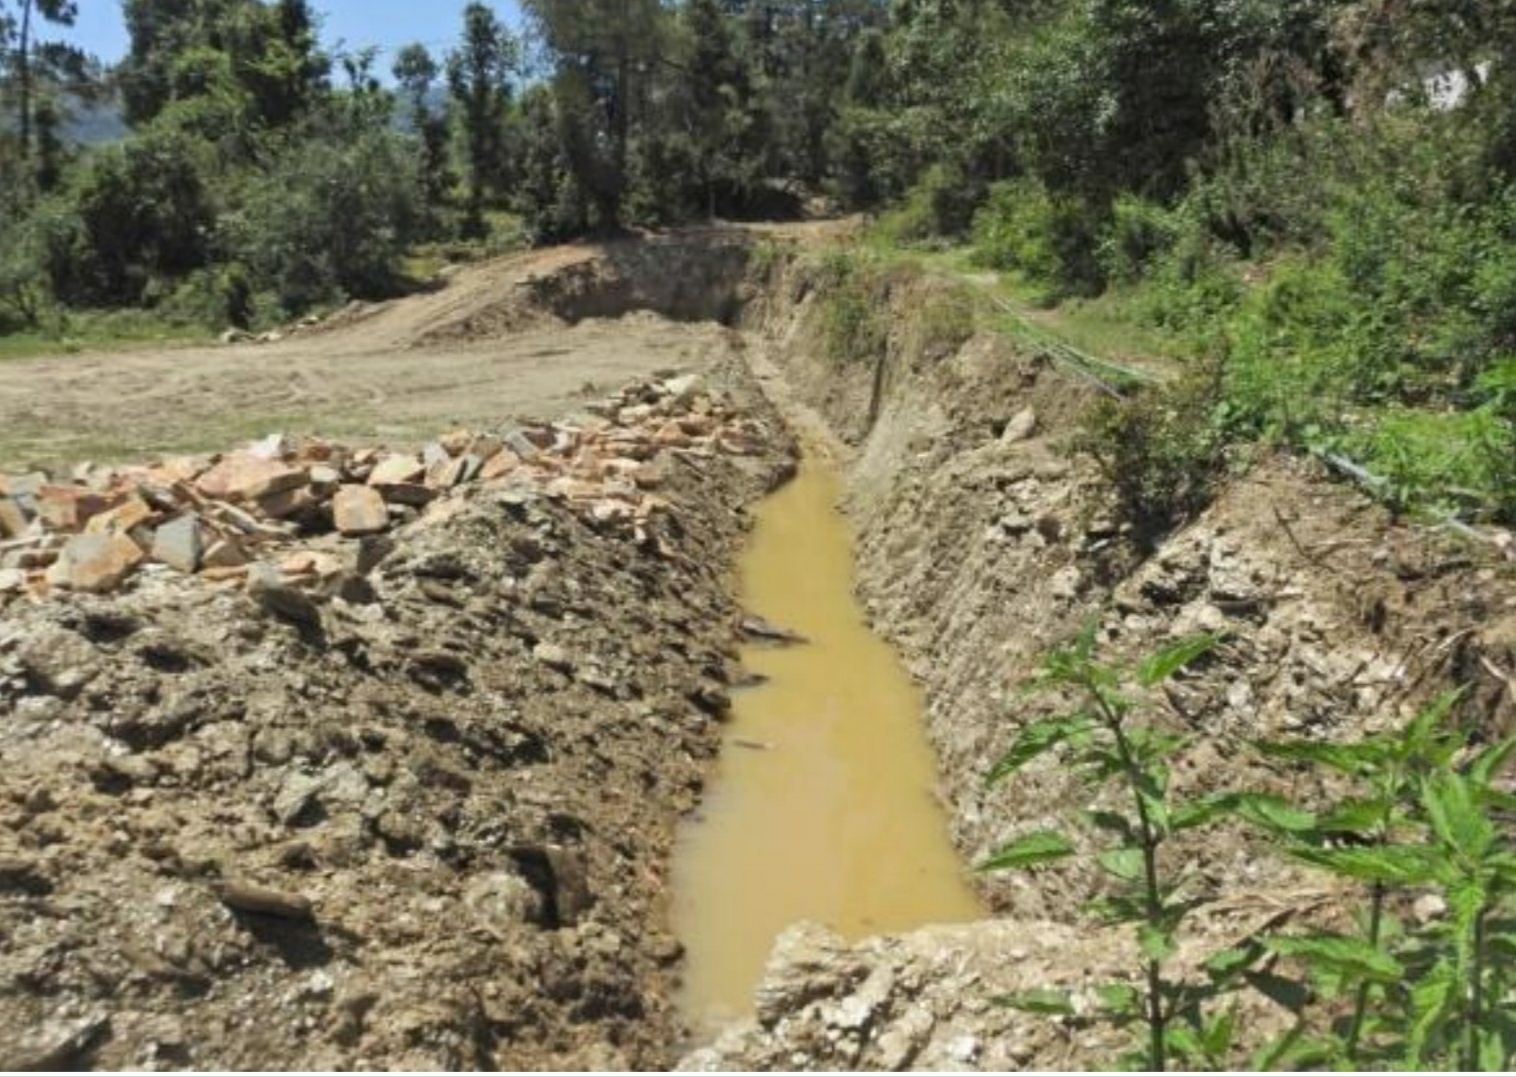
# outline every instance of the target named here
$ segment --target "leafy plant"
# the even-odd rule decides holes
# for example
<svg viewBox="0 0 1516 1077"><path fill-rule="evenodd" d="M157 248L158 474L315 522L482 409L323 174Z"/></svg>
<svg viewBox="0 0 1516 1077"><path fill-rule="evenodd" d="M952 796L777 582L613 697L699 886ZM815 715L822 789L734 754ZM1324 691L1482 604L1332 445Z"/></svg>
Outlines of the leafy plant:
<svg viewBox="0 0 1516 1077"><path fill-rule="evenodd" d="M1325 812L1299 816L1288 824L1254 818L1285 839L1286 849L1298 859L1345 879L1368 885L1368 912L1361 936L1334 934L1273 938L1265 944L1273 953L1298 960L1328 1000L1351 995L1351 1011L1325 1032L1311 1035L1301 1025L1275 1055L1350 1069L1372 1062L1399 1068L1502 1069L1516 1048L1516 1005L1507 997L1515 982L1504 959L1516 953L1516 925L1502 918L1516 896L1516 856L1504 848L1491 812L1511 808L1516 800L1496 788L1495 777L1516 750L1516 738L1477 753L1464 771L1454 768L1463 740L1445 722L1461 694L1452 691L1425 708L1404 730L1347 744L1304 742L1259 745L1270 758L1318 766L1351 779L1354 791ZM1395 897L1430 888L1450 912L1447 921L1404 930L1388 913Z"/></svg>
<svg viewBox="0 0 1516 1077"><path fill-rule="evenodd" d="M1221 802L1211 799L1177 800L1171 792L1168 760L1185 747L1186 739L1143 717L1151 710L1150 692L1211 651L1219 641L1212 635L1182 640L1129 669L1105 664L1094 658L1098 623L1092 620L1073 643L1050 654L1028 690L1071 689L1078 700L1071 713L1028 723L986 777L992 786L1011 777L1033 760L1064 745L1070 764L1094 792L1110 785L1130 802L1127 810L1099 809L1088 816L1107 841L1097 861L1114 886L1099 907L1109 921L1134 925L1143 961L1141 989L1117 982L1100 989L1102 1015L1118 1023L1145 1022L1147 1045L1135 1060L1150 1070L1163 1070L1173 1057L1219 1065L1229 1050L1235 1027L1234 1014L1201 1015L1203 992L1168 977L1164 967L1177 950L1177 935L1191 903L1182 894L1184 881L1164 874L1159 851L1176 834L1206 825L1220 813ZM1037 831L1010 842L981 865L982 872L1033 868L1076 855L1075 842L1056 831ZM1073 1013L1071 1000L1055 991L1002 999L1006 1004L1037 1012ZM1232 971L1225 961L1213 964L1216 978L1224 981Z"/></svg>
<svg viewBox="0 0 1516 1077"><path fill-rule="evenodd" d="M1104 399L1083 417L1075 446L1091 455L1114 492L1119 511L1136 529L1140 540L1150 540L1209 504L1213 487L1225 463L1225 432L1220 425L1222 393L1218 367L1211 363L1194 366L1181 378L1166 385L1145 389L1132 399Z"/></svg>

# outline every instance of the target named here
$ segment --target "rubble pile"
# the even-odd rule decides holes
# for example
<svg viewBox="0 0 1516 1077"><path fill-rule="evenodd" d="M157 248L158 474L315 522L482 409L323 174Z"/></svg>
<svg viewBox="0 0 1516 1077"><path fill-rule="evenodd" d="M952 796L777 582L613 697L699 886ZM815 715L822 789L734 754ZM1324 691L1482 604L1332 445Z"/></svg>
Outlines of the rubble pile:
<svg viewBox="0 0 1516 1077"><path fill-rule="evenodd" d="M708 374L730 397L678 377L639 382L574 423L532 424L492 435L460 434L415 457L302 444L260 443L156 485L143 468L65 484L85 510L59 528L51 494L21 502L25 584L0 614L0 961L0 1069L616 1069L665 1067L679 1027L674 1001L680 944L667 933L667 874L677 820L696 805L738 674L728 571L748 505L793 466L792 446L739 369ZM67 591L49 580L68 545L87 535L137 553L114 591ZM227 475L304 473L301 484L234 496ZM204 533L196 576L162 557L191 525ZM270 515L270 499L305 493L318 505L292 517ZM250 560L218 571L207 551L231 538ZM173 496L153 503L141 491L157 485Z"/></svg>
<svg viewBox="0 0 1516 1077"><path fill-rule="evenodd" d="M562 501L600 527L629 529L643 542L648 519L667 504L655 493L666 481L666 454L696 459L719 453L746 457L759 451L755 429L694 374L638 382L588 409L588 414L573 422L529 423L492 432L453 430L415 452L350 447L311 437L297 442L278 434L216 457L175 457L144 466L80 466L67 478L35 473L0 476L0 607L19 594L42 600L58 591L115 592L141 571L196 574L209 583L270 581L267 561L286 580L343 586L343 548L419 518L446 517L478 487L516 487Z"/></svg>

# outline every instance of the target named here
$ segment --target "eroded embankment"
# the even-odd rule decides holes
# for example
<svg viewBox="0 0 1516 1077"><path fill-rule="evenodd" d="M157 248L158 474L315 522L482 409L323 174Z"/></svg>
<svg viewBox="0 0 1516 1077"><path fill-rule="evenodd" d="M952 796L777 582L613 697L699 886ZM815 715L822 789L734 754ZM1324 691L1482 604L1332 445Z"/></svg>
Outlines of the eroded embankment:
<svg viewBox="0 0 1516 1077"><path fill-rule="evenodd" d="M729 360L708 374L718 401L683 383L647 383L558 431L573 444L576 424L648 424L710 430L714 415L740 416L743 444L671 450L622 438L660 502L645 519L575 504L575 483L524 486L509 476L464 485L380 542L334 546L342 587L289 578L262 593L155 569L110 596L21 595L0 599L0 989L0 1068L393 1069L659 1067L677 1033L672 982L681 947L667 932L666 871L676 818L696 803L735 671L729 573L746 506L791 466L791 444L739 365Z"/></svg>
<svg viewBox="0 0 1516 1077"><path fill-rule="evenodd" d="M853 450L850 508L860 528L860 588L876 627L900 647L927 691L929 733L939 753L957 843L975 861L1012 836L1045 827L1088 834L1081 814L1092 806L1053 754L1036 762L1014 783L988 790L982 778L1026 720L1048 714L1057 701L1010 702L1045 652L1098 615L1105 654L1131 660L1196 630L1225 633L1228 641L1210 660L1168 690L1169 720L1194 741L1173 763L1176 790L1259 789L1310 801L1315 787L1303 776L1265 767L1245 749L1248 739L1281 736L1348 738L1402 724L1429 697L1452 683L1471 686L1458 718L1477 740L1509 732L1516 723L1516 587L1510 570L1483 552L1395 524L1375 505L1290 458L1264 459L1222 493L1212 507L1151 551L1140 550L1109 511L1106 493L1094 470L1063 447L1090 392L1085 384L994 336L955 337L931 311L951 287L899 272L875 298L888 313L888 346L868 362L828 361L828 276L804 260L781 267L751 321L768 342L761 360L794 411L818 416ZM1129 1041L1124 1033L1086 1024L1069 1028L989 1004L995 994L1038 987L1088 988L1131 972L1130 931L1092 928L1079 912L1101 883L1080 856L1070 868L986 879L986 895L1006 921L920 932L850 947L824 932L799 928L780 941L759 996L758 1020L685 1061L688 1068L1085 1068L1110 1065ZM1173 845L1171 866L1205 902L1175 968L1262 930L1296 922L1338 922L1356 898L1279 860L1237 829L1222 827ZM1255 1042L1292 1019L1282 1007L1255 991L1242 996L1244 1039Z"/></svg>

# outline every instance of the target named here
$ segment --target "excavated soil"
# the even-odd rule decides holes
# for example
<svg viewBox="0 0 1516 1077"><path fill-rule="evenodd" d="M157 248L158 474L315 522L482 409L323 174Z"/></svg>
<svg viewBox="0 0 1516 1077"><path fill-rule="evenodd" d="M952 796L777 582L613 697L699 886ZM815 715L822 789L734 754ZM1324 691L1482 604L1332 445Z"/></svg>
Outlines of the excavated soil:
<svg viewBox="0 0 1516 1077"><path fill-rule="evenodd" d="M695 369L703 378L644 383L597 412L708 426L706 388L744 432L742 444L654 451L657 510L636 524L513 478L471 482L382 539L332 547L347 562L337 593L288 585L263 592L161 569L139 572L116 594L14 593L0 597L0 967L0 1068L270 1069L655 1068L666 1064L681 1027L672 1002L682 946L668 932L666 876L676 821L697 803L738 673L729 571L750 504L793 469L793 445L738 359L735 338L716 325L682 325L645 311L624 320L482 343L470 374L477 413L518 415L593 403L579 388L593 377ZM284 367L320 379L303 357L310 348L352 393L376 380L434 434L457 416L452 397L416 389L447 362L426 348L358 353L404 318L419 324L445 304L527 311L540 300L470 286L276 346L119 358L145 385L167 363L210 390L234 367L255 387ZM110 426L145 403L109 401L85 375L106 360L7 367L7 393L50 386L42 406ZM538 338L562 350L549 370L531 367L554 391L499 379L495 352L516 353ZM618 279L616 260L557 251L574 269L565 283L532 285L532 293L588 291L587 278ZM668 313L700 317L698 275ZM65 454L86 423L53 427L51 447ZM544 324L570 320L565 299L533 314ZM713 261L737 258L719 243Z"/></svg>
<svg viewBox="0 0 1516 1077"><path fill-rule="evenodd" d="M1258 460L1198 518L1147 550L1116 520L1099 476L1067 447L1078 415L1093 400L1089 384L993 335L942 342L928 311L950 285L905 272L889 283L889 347L876 363L839 364L825 360L825 275L806 259L778 269L749 321L767 343L754 363L791 420L833 437L852 460L848 506L860 530L860 590L875 628L898 646L927 692L927 720L959 849L973 863L1016 835L1047 827L1086 836L1089 799L1052 753L993 790L982 779L1024 722L1053 713L1058 699L1022 699L1018 691L1046 653L1098 616L1103 654L1130 661L1194 631L1224 633L1226 644L1167 690L1165 723L1194 738L1174 763L1176 791L1266 790L1312 803L1322 792L1308 776L1265 765L1246 746L1254 738L1351 738L1402 724L1430 697L1456 683L1469 689L1456 717L1474 744L1512 733L1516 719L1516 571L1499 549L1400 524L1360 494L1294 458ZM1038 987L1074 987L1080 1006L1091 1005L1093 985L1130 976L1129 931L1095 927L1080 912L1103 884L1085 856L1066 868L982 878L983 893L1004 920L847 945L817 929L796 930L774 950L756 1018L685 1061L687 1069L984 1068L1109 1067L1129 1039L1087 1022L1055 1022L990 1005L992 995ZM1169 867L1202 904L1180 963L1285 925L1341 923L1360 897L1271 857L1248 834L1221 826L1171 846ZM1250 1044L1294 1021L1287 1006L1255 989L1240 999Z"/></svg>
<svg viewBox="0 0 1516 1077"><path fill-rule="evenodd" d="M1302 775L1261 765L1245 747L1256 736L1350 737L1398 723L1449 683L1470 687L1457 719L1477 742L1516 726L1516 581L1497 551L1395 523L1369 501L1289 457L1258 460L1197 519L1148 550L1115 520L1098 476L1066 447L1089 386L995 336L943 341L928 314L943 285L907 272L890 280L888 349L877 363L836 366L824 359L826 277L806 258L752 259L732 236L552 251L464 271L439 293L345 315L275 345L8 364L0 395L0 456L6 463L229 442L268 429L398 437L582 405L586 380L607 388L663 368L700 369L760 431L749 455L671 456L660 511L640 538L535 492L484 483L457 496L458 510L404 524L354 602L331 596L297 623L238 587L150 573L114 596L10 601L0 622L0 1067L286 1068L653 1067L670 1063L682 1027L671 1006L682 948L668 933L666 871L675 820L697 804L736 671L730 564L750 504L793 466L793 444L750 370L790 424L833 440L849 465L848 507L859 530L860 597L921 682L957 846L971 862L1015 834L1046 825L1077 832L1088 804L1051 754L993 792L981 779L1021 725L1058 701L1011 702L1042 654L1098 613L1106 653L1129 659L1199 628L1226 633L1227 644L1170 689L1165 720L1195 737L1174 766L1180 789L1263 788L1309 799L1319 791ZM998 920L846 944L817 927L795 927L776 946L755 1016L681 1062L686 1069L1061 1068L1111 1065L1125 1037L1089 1022L1051 1022L991 1005L995 993L1067 985L1087 1007L1092 986L1131 970L1127 933L1091 927L1078 911L1101 883L1077 862L1069 868L982 882ZM1203 906L1177 967L1265 929L1341 921L1354 897L1268 857L1245 833L1219 828L1171 849ZM1240 999L1250 1041L1293 1019L1285 1003L1253 990ZM264 423L272 400L320 403L290 422Z"/></svg>

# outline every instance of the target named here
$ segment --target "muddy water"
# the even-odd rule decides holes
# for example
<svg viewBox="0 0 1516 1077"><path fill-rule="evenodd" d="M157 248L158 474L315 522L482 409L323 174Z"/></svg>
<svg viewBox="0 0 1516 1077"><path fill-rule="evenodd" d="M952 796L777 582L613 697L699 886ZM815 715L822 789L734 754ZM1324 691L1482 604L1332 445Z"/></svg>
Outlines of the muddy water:
<svg viewBox="0 0 1516 1077"><path fill-rule="evenodd" d="M675 929L687 949L684 1008L696 1031L709 1032L723 1021L750 1012L752 993L776 934L801 919L824 923L848 938L977 918L982 912L949 842L946 815L933 795L934 765L921 725L921 697L891 649L869 631L853 595L851 533L835 507L841 488L831 467L808 460L793 482L762 504L740 568L744 608L810 639L807 645L783 648L758 644L743 649L746 669L770 678L763 686L737 693L723 755L699 819L686 826L674 864Z"/></svg>

